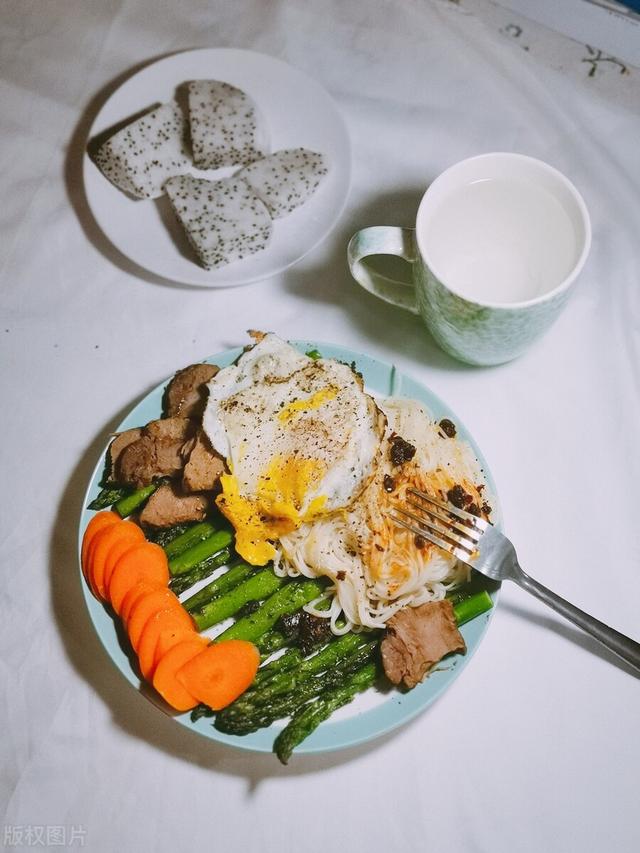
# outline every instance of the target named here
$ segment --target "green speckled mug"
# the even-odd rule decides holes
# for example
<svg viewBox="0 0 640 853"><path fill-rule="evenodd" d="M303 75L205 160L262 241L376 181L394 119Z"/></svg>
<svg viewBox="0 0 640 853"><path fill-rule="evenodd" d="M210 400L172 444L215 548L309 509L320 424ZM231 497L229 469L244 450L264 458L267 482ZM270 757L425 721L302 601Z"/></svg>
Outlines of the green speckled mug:
<svg viewBox="0 0 640 853"><path fill-rule="evenodd" d="M420 315L437 343L450 355L472 365L496 365L515 358L548 329L560 313L587 258L591 242L591 228L587 208L579 192L563 174L542 161L516 153L491 153L464 160L447 169L429 186L420 203L415 228L376 226L363 229L352 237L347 250L351 273L361 286L383 300ZM411 263L412 280L404 282L384 276L365 263L367 256L395 255Z"/></svg>

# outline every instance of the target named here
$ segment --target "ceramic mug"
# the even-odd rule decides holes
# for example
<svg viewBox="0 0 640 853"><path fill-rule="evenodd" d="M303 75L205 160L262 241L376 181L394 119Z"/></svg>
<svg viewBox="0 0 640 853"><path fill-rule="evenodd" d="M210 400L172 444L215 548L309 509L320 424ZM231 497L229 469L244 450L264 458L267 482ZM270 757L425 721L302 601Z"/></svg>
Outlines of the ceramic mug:
<svg viewBox="0 0 640 853"><path fill-rule="evenodd" d="M548 329L560 313L587 258L591 241L591 228L587 208L579 192L562 173L540 160L514 153L491 153L464 160L450 167L429 186L420 203L415 228L376 226L358 231L349 242L348 259L351 273L360 285L383 300L420 315L440 347L458 360L475 365L495 365L515 358ZM384 276L363 262L373 255L395 255L411 263L411 280L404 282Z"/></svg>

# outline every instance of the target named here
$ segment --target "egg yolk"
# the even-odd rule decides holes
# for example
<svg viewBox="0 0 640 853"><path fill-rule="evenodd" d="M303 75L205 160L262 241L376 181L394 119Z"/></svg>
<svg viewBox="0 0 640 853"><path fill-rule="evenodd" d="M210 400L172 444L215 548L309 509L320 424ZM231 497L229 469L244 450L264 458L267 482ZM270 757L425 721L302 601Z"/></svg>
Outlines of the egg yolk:
<svg viewBox="0 0 640 853"><path fill-rule="evenodd" d="M326 495L314 497L305 508L306 497L326 472L326 463L317 459L302 459L277 456L269 464L266 470L259 477L255 495L247 496L241 495L237 478L232 474L223 474L220 479L222 490L216 501L219 508L232 523L236 532L235 550L251 565L264 565L275 556L274 541L295 529L321 512L326 502Z"/></svg>
<svg viewBox="0 0 640 853"><path fill-rule="evenodd" d="M339 387L330 385L325 388L319 390L307 398L295 400L285 406L278 414L278 419L282 422L287 422L293 418L297 413L320 408L325 403L335 398L339 391Z"/></svg>

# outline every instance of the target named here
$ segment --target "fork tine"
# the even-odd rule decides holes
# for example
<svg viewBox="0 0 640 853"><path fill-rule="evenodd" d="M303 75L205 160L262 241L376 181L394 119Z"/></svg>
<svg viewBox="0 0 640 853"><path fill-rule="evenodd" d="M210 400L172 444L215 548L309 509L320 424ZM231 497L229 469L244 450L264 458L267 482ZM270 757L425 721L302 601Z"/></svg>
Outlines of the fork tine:
<svg viewBox="0 0 640 853"><path fill-rule="evenodd" d="M442 521L447 529L456 530L476 542L482 537L483 532L476 528L461 524L437 510L427 506L423 503L419 503L411 499L407 499L407 503L417 509L422 513L426 514Z"/></svg>
<svg viewBox="0 0 640 853"><path fill-rule="evenodd" d="M445 537L455 545L459 545L471 553L477 548L477 541L470 537L458 535L452 527L447 524L440 524L434 521L430 517L423 515L418 515L413 513L402 506L394 505L394 509L429 529L433 533ZM410 506L416 506L411 501ZM422 511L422 507L417 508Z"/></svg>
<svg viewBox="0 0 640 853"><path fill-rule="evenodd" d="M425 529L409 523L400 517L396 516L389 512L387 514L395 523L420 536L450 554L465 562L468 561L470 556L468 552L454 546L449 542L447 542L439 537L433 535Z"/></svg>
<svg viewBox="0 0 640 853"><path fill-rule="evenodd" d="M423 492L412 487L407 490L422 499L442 509L448 513L464 521L470 521L477 528L483 531L489 527L488 522L469 512L456 508L449 504L444 503Z"/></svg>
<svg viewBox="0 0 640 853"><path fill-rule="evenodd" d="M440 548L444 548L461 560L469 560L475 553L477 549L476 543L457 535L455 532L448 530L431 523L429 519L422 518L410 512L403 507L396 505L392 508L397 512L406 524L410 523L406 519L416 522L414 532L428 539ZM401 519L393 515L393 520L397 522Z"/></svg>

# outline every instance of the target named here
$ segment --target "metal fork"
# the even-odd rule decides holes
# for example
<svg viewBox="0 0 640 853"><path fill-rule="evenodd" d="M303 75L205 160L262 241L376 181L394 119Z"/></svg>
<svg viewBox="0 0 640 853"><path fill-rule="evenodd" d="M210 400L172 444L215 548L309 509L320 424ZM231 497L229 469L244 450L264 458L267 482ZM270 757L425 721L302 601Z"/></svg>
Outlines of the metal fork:
<svg viewBox="0 0 640 853"><path fill-rule="evenodd" d="M388 515L394 522L451 554L485 576L498 581L511 580L578 626L631 666L640 670L640 644L596 619L562 598L526 574L519 565L515 549L510 540L491 524L473 514L437 500L431 496L411 487L407 492L407 502L411 509L395 504Z"/></svg>

